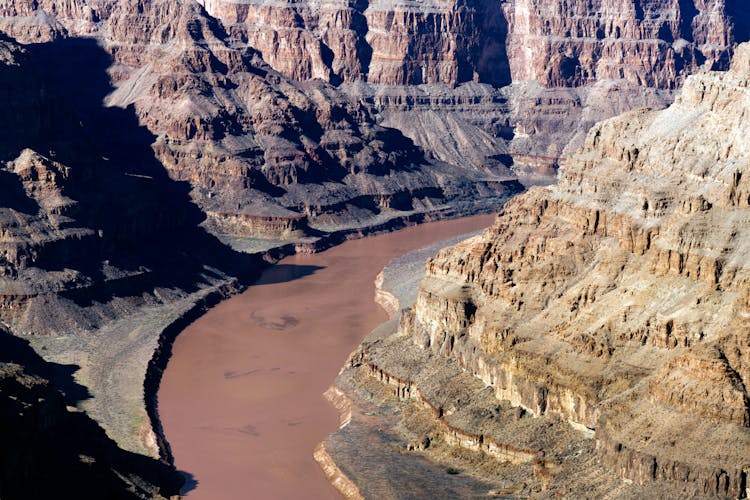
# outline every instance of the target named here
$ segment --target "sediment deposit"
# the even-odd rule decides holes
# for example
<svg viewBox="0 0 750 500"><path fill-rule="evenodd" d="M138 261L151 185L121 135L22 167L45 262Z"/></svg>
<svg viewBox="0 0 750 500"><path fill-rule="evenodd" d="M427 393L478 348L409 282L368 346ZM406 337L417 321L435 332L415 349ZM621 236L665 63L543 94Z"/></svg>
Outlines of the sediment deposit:
<svg viewBox="0 0 750 500"><path fill-rule="evenodd" d="M634 111L593 126L580 150L564 163L557 186L533 189L507 203L489 231L443 251L429 262L414 305L402 312L398 326L374 332L353 356L338 385L360 408L375 406L392 417L391 432L398 435L405 449L466 471L480 479L524 495L709 497L740 498L747 497L750 449L748 283L746 223L750 213L747 183L746 113L750 100L750 45L740 45L728 73L712 72L689 77L674 104L662 111ZM342 470L352 466L341 439L334 435L325 445ZM351 477L361 490L367 482L357 469ZM356 433L368 428L354 417ZM384 390L372 390L373 380Z"/></svg>

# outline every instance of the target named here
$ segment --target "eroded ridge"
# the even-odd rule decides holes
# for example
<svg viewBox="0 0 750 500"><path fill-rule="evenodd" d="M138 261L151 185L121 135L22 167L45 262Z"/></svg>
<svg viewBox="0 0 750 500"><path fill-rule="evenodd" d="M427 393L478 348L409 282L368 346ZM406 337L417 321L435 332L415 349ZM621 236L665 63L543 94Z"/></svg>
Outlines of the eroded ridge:
<svg viewBox="0 0 750 500"><path fill-rule="evenodd" d="M359 406L399 413L390 427L408 449L426 449L427 456L447 463L473 463L474 474L490 484L515 484L525 495L545 490L567 494L696 496L746 498L750 468L750 330L747 323L750 301L747 222L750 217L746 115L750 106L750 45L740 45L728 73L711 72L688 78L677 101L664 111L634 111L594 126L581 149L563 165L559 185L531 190L507 203L492 227L483 234L444 250L429 262L414 305L402 312L398 326L372 333L338 380ZM460 457L430 443L436 435L446 444L482 451L484 459ZM432 425L413 426L414 404L395 402L394 397L414 402L432 416ZM522 458L537 465L538 474L522 483ZM497 470L482 466L489 458L518 465ZM539 430L543 422L555 430L546 443ZM505 420L497 415L513 409L520 418ZM371 385L374 381L392 395L386 396ZM501 445L512 446L513 454L504 456Z"/></svg>

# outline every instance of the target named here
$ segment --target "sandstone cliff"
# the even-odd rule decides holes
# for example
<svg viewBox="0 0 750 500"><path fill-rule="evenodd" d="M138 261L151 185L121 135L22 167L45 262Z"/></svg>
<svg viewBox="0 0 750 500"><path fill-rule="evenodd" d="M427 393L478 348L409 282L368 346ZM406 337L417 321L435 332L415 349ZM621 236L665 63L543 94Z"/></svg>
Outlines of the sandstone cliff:
<svg viewBox="0 0 750 500"><path fill-rule="evenodd" d="M320 79L334 83L357 83L355 93L387 94L390 99L374 101L383 123L395 127L440 159L455 158L481 169L513 165L525 177L554 176L558 159L565 155L565 145L572 141L572 152L592 123L641 106L661 107L668 103L670 91L679 87L687 75L702 69L726 69L735 42L748 40L747 7L735 0L714 0L702 2L598 0L590 3L578 0L427 1L401 2L382 0L368 2L336 1L289 2L206 0L202 2L209 14L221 20L236 43L251 45L274 69L295 80ZM427 114L424 100L413 95L416 86L422 96L450 95L449 99L432 99ZM486 100L487 95L507 87L498 99ZM451 156L446 155L445 144L451 146ZM467 112L483 115L467 119Z"/></svg>
<svg viewBox="0 0 750 500"><path fill-rule="evenodd" d="M533 189L509 202L485 234L445 250L430 262L413 308L403 311L398 334L365 343L360 353L353 357L350 372L388 383L404 401L420 401L441 426L426 427L430 439L475 450L502 462L535 463L536 487L527 483L527 493L546 489L552 493L630 496L653 495L746 498L750 468L750 330L748 326L748 239L745 228L750 211L746 114L750 105L750 45L740 45L728 73L711 72L689 77L675 103L664 111L634 111L593 126L582 148L563 165L557 186ZM500 425L503 404L535 417L525 424L518 417ZM572 437L561 430L548 441L538 435L543 422L576 430ZM517 468L495 476L496 482L519 476ZM407 409L403 409L402 425L410 426ZM349 378L351 394L363 394ZM578 474L583 460L588 474Z"/></svg>
<svg viewBox="0 0 750 500"><path fill-rule="evenodd" d="M575 149L592 123L636 107L664 107L686 76L700 69L725 69L735 43L748 38L747 9L735 0L713 0L705 2L599 0L595 2L518 0L455 2L284 2L208 0L201 3L220 24L207 20L195 5L164 2L71 2L14 0L5 3L0 24L6 32L24 42L40 42L72 36L94 36L106 42L117 64L111 73L121 89L109 104L133 105L159 141L160 158L197 186L195 195L213 216L209 227L218 232L261 234L266 217L293 217L308 207L313 214L342 211L339 204L313 208L308 197L294 190L279 201L276 193L306 178L340 180L353 166L356 172L372 160L383 170L395 158L391 151L381 151L374 123L395 127L436 159L502 175L510 165L525 177L554 177L559 159ZM346 184L369 199L403 195L396 187L368 177L366 182L352 178ZM420 165L425 161L406 144L397 147L400 159ZM247 193L264 201L252 210L239 211L235 205L246 203ZM270 86L286 106L252 97L265 94ZM354 87L347 98L321 82ZM186 146L187 142L211 144L199 153ZM260 59L279 74L265 78ZM375 98L362 107L362 96L386 94L388 99ZM344 145L360 153L343 157L338 150ZM426 103L419 95L446 96ZM279 236L273 220L268 225L270 235ZM274 118L281 123L273 127L260 125ZM177 57L175 41L179 39L183 53ZM321 136L320 128L339 132ZM316 120L298 118L314 112ZM457 169L454 176L473 176ZM335 215L322 224L335 223ZM260 206L275 208L267 213Z"/></svg>

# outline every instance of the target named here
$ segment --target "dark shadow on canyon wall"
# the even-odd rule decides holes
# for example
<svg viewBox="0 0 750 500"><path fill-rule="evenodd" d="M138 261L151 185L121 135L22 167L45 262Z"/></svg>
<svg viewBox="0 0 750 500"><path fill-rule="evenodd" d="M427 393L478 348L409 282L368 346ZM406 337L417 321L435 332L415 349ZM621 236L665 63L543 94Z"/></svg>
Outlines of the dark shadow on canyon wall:
<svg viewBox="0 0 750 500"><path fill-rule="evenodd" d="M682 38L690 42L694 41L692 24L694 19L699 13L695 5L695 0L679 0L678 2L680 10L680 23L679 28ZM670 43L674 41L666 39Z"/></svg>
<svg viewBox="0 0 750 500"><path fill-rule="evenodd" d="M265 265L261 258L233 251L199 226L206 216L190 199L190 184L171 180L150 147L157 138L140 124L133 108L105 107L104 98L113 91L107 71L113 65L110 55L93 40L76 38L26 46L18 65L0 65L0 162L15 159L26 147L70 169L57 181L62 195L78 202L66 215L65 226L92 229L95 236L37 245L25 264L38 269L40 296L30 299L23 318L31 327L23 330L47 333L69 333L81 328L89 329L126 314L144 301L158 301L157 288L170 294L196 291L210 282L233 276L248 284ZM166 497L177 493L187 476L189 488L197 483L187 472L181 476L168 463L121 450L86 413L65 411L65 407L90 396L87 389L77 384L72 376L79 367L44 363L22 340L5 335L0 350L5 357L45 376L56 388L28 395L32 414L20 410L0 393L0 417L5 419L0 431L0 498L129 498L158 484ZM20 184L14 172L0 172L0 215L22 213L43 219L50 216ZM74 269L87 278L69 289L60 291L45 282L50 272ZM25 397L23 386L6 377L10 389ZM151 377L147 402L153 399L159 378ZM156 430L155 409L150 407L149 415ZM138 485L126 484L120 476L133 479ZM174 337L182 324L174 324Z"/></svg>
<svg viewBox="0 0 750 500"><path fill-rule="evenodd" d="M40 498L121 499L140 498L158 493L168 497L177 494L184 481L183 477L169 465L154 459L122 450L107 436L101 427L83 412L66 412L64 399L56 383L50 383L55 367L41 359L24 340L0 331L0 497L7 500ZM67 380L56 379L71 388L77 385L69 370Z"/></svg>
<svg viewBox="0 0 750 500"><path fill-rule="evenodd" d="M207 266L247 281L256 276L260 265L259 259L231 250L198 226L206 216L190 199L190 184L171 180L151 149L156 137L140 124L133 108L106 107L103 100L113 90L107 70L113 64L110 55L93 40L74 38L27 46L28 55L20 66L0 66L0 96L8 96L0 104L0 114L8 119L0 127L0 159L13 159L26 147L71 168L69 178L63 181L62 194L79 202L74 215L75 225L97 230L99 237L89 242L73 242L71 249L41 248L33 265L48 271L72 268L84 273L94 281L94 286L68 293L68 297L83 307L94 301L105 302L117 295L139 295L156 287L177 288L193 292ZM12 196L0 198L0 205L18 210L35 210L16 188ZM138 279L114 279L101 273L103 261L126 274L138 275Z"/></svg>
<svg viewBox="0 0 750 500"><path fill-rule="evenodd" d="M369 7L369 0L355 0L353 6L352 17L351 22L352 28L357 34L356 50L357 56L360 62L362 74L366 76L369 72L370 66L372 60L373 50L366 38L369 28L367 19L364 13Z"/></svg>
<svg viewBox="0 0 750 500"><path fill-rule="evenodd" d="M64 398L65 404L72 406L83 400L90 398L91 394L86 387L81 385L76 382L73 375L80 367L76 365L68 365L46 362L30 347L28 341L11 335L0 329L0 364L7 363L16 363L23 366L24 372L30 375L40 377L51 381L59 392Z"/></svg>
<svg viewBox="0 0 750 500"><path fill-rule="evenodd" d="M750 40L750 3L745 0L726 0L726 13L731 19L734 26L734 40L739 43Z"/></svg>
<svg viewBox="0 0 750 500"><path fill-rule="evenodd" d="M476 20L479 37L477 51L471 56L476 65L479 82L491 84L496 87L504 87L512 82L507 52L508 22L499 3L489 0L467 0L470 5L474 4ZM473 75L463 74L460 80L465 81L472 80Z"/></svg>

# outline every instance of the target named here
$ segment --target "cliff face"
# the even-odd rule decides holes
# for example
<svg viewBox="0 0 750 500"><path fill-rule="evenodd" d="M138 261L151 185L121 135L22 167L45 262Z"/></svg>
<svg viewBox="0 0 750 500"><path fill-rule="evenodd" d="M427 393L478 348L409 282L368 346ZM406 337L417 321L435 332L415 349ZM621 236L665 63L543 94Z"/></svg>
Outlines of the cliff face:
<svg viewBox="0 0 750 500"><path fill-rule="evenodd" d="M205 226L214 232L249 237L263 236L263 216L273 229L279 217L306 217L313 231L376 222L405 212L433 210L461 198L460 191L477 197L498 185L482 181L506 177L510 165L523 175L553 177L559 160L575 149L592 123L635 107L663 107L687 75L701 68L725 68L735 42L747 38L744 8L732 1L716 0L689 5L676 0L653 2L504 1L438 2L355 2L295 3L206 1L205 12L195 3L117 1L74 2L12 0L0 10L0 27L22 42L49 42L93 36L112 58L107 70L115 88L107 97L107 106L132 107L152 135L154 151L173 179L189 181L193 198L208 216ZM58 72L50 76L59 82L66 74Z"/></svg>
<svg viewBox="0 0 750 500"><path fill-rule="evenodd" d="M220 245L197 228L203 217L184 188L170 180L154 158L147 141L154 138L138 124L134 114L115 108L102 108L100 100L112 89L103 71L108 58L93 42L79 42L53 49L45 44L23 47L5 38L0 41L6 55L0 68L0 88L7 97L0 106L5 117L0 142L0 172L2 199L0 203L0 301L4 320L25 333L75 332L88 329L110 318L113 312L99 307L110 300L113 293L140 295L161 284L184 286L196 280L206 263L194 259L208 249L227 255ZM71 74L58 83L36 65L76 52L80 58L68 60ZM193 257L178 256L177 241L193 241ZM165 263L164 250L187 272L182 279L171 273L174 265ZM41 306L48 299L69 312L59 316ZM73 309L90 307L91 314L73 314Z"/></svg>
<svg viewBox="0 0 750 500"><path fill-rule="evenodd" d="M554 176L558 160L577 148L586 131L595 122L637 107L664 107L686 76L702 68L725 69L735 43L748 38L747 9L735 0L684 3L677 1L571 1L371 2L270 2L209 0L203 3L208 14L221 22L210 21L194 5L162 2L70 2L14 0L4 6L3 30L27 43L69 36L96 36L108 46L118 66L111 73L121 89L109 104L131 105L160 141L159 156L180 179L190 179L200 204L214 215L212 228L243 228L234 217L261 214L259 207L241 215L234 206L261 195L275 217L308 208L313 212L339 212L341 207L317 207L299 191L277 200L280 189L314 178L338 180L370 163L385 172L393 160L429 166L430 162L411 149L408 139L437 159L502 176L510 165L527 176ZM397 188L376 177L346 181L371 200L375 190L393 196ZM387 135L399 154L382 150L376 124L395 127L409 139ZM445 95L443 102L431 102L428 114L414 95ZM188 141L209 143L211 152L197 153L185 145ZM273 90L282 104L258 98ZM341 157L342 146L363 153ZM233 193L226 197L210 186L220 186ZM400 100L397 110L384 95ZM174 39L187 51L178 56ZM344 95L321 81L343 87ZM457 177L473 176L456 168ZM273 118L279 125L262 126ZM430 187L445 188L433 179ZM362 96L374 97L363 106ZM337 133L321 136L321 129ZM314 113L315 120L299 118Z"/></svg>
<svg viewBox="0 0 750 500"><path fill-rule="evenodd" d="M235 43L252 45L272 67L291 79L304 81L315 78L335 83L354 84L356 94L388 95L399 100L398 107L407 106L406 112L394 109L392 100L373 99L382 124L392 125L439 159L453 158L482 170L511 165L530 182L554 177L559 159L576 150L589 127L596 122L638 107L663 107L670 102L671 92L698 69L726 69L734 45L750 36L745 19L750 13L745 5L735 0L715 0L698 2L660 1L499 0L391 2L284 2L207 0L203 3L208 13L222 21ZM426 114L423 103L412 100L415 94L450 95L449 102L432 102ZM471 107L452 103L471 96ZM446 156L445 144L452 149Z"/></svg>
<svg viewBox="0 0 750 500"><path fill-rule="evenodd" d="M675 103L664 111L635 111L593 126L582 148L564 164L557 186L533 189L508 203L492 227L482 235L445 250L429 263L415 305L402 315L400 331L392 341L402 349L410 342L415 354L395 351L376 342L367 344L353 366L366 366L382 379L391 377L436 408L436 418L464 411L486 392L542 420L567 422L597 443L590 456L604 477L619 478L666 492L737 498L747 496L750 449L750 359L748 238L745 229L750 210L746 113L750 104L750 45L740 45L728 73L707 73L688 78ZM576 480L558 440L530 447L554 465L543 487L562 492L576 491ZM482 382L456 403L439 390L425 374L449 362ZM467 439L475 435L475 448L490 438L502 443L516 444L520 437L494 426L491 415L472 419L448 417Z"/></svg>
<svg viewBox="0 0 750 500"><path fill-rule="evenodd" d="M292 79L320 78L333 81L367 81L374 84L393 85L442 83L453 86L471 80L497 86L533 79L546 87L577 86L605 79L623 79L633 83L663 88L674 88L684 77L702 65L725 65L734 41L747 35L734 19L740 9L730 0L711 0L703 2L598 0L594 2L559 0L551 2L538 0L402 2L283 2L206 0L203 4L211 15L223 21L237 38L257 48L270 65Z"/></svg>

